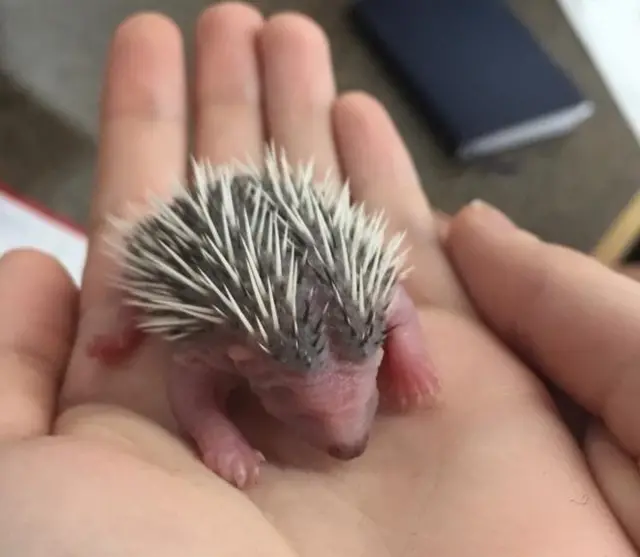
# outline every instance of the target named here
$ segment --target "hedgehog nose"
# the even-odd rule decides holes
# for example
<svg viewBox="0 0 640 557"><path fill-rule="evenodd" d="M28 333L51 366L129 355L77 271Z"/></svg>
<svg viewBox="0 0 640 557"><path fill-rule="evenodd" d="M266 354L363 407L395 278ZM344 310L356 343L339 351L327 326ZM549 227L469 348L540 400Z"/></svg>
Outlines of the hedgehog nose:
<svg viewBox="0 0 640 557"><path fill-rule="evenodd" d="M345 443L332 445L327 450L328 454L334 458L345 461L354 459L362 455L365 451L368 444L368 436L366 436L358 442L347 444Z"/></svg>

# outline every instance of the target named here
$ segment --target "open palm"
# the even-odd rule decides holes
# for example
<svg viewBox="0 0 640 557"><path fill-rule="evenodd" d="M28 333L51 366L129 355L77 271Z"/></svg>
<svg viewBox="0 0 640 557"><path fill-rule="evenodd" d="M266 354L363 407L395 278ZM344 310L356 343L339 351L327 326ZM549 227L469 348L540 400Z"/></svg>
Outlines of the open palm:
<svg viewBox="0 0 640 557"><path fill-rule="evenodd" d="M317 26L300 15L282 14L265 22L254 9L242 4L219 4L205 12L199 21L195 94L196 152L218 162L248 155L258 159L265 140L274 139L293 159L314 157L321 175L329 166L349 177L355 198L386 209L394 227L408 229L414 269L407 287L421 309L426 341L443 382L440 406L416 415L379 417L366 455L348 463L336 462L292 439L250 402L238 405L238 421L268 460L258 485L247 493L239 492L208 471L178 434L166 400L162 378L167 359L159 347L148 345L121 369L104 369L86 356L87 343L115 318L105 281L112 269L104 251L105 218L151 192L166 190L186 172L188 100L181 37L173 23L158 15L140 15L125 22L115 34L105 87L98 182L93 199L89 257L82 292L76 293L63 270L42 255L14 253L0 264L0 299L4 315L14 315L18 326L0 332L11 353L3 361L0 427L0 495L4 511L0 524L3 555L182 556L229 555L372 556L633 555L601 499L578 452L537 379L481 326L441 249L435 223L408 154L383 107L363 93L335 94L328 44ZM23 294L7 296L8 285L14 292L18 284Z"/></svg>

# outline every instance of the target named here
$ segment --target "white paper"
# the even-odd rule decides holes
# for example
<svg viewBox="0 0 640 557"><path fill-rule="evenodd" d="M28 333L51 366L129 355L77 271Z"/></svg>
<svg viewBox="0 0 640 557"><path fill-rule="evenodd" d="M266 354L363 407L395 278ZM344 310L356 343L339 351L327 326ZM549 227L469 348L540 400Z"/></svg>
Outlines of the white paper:
<svg viewBox="0 0 640 557"><path fill-rule="evenodd" d="M0 191L0 255L15 248L34 248L44 252L58 259L66 268L79 287L86 259L87 245L87 240L85 236L62 223L55 220L24 203Z"/></svg>
<svg viewBox="0 0 640 557"><path fill-rule="evenodd" d="M635 137L640 143L640 0L557 0L569 23L587 51Z"/></svg>

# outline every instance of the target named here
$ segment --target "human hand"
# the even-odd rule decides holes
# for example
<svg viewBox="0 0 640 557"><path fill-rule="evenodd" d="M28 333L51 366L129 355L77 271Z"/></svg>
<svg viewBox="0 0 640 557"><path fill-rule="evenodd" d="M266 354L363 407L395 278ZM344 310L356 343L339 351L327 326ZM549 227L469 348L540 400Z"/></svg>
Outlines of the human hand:
<svg viewBox="0 0 640 557"><path fill-rule="evenodd" d="M640 282L640 264L634 263L633 264L623 265L619 267L618 271L623 274L639 282Z"/></svg>
<svg viewBox="0 0 640 557"><path fill-rule="evenodd" d="M635 264L611 271L593 259L562 246L546 244L531 234L518 228L505 216L493 208L480 206L477 211L467 210L447 222L443 236L454 266L480 314L492 329L525 361L566 393L592 416L584 440L584 448L589 467L606 501L636 546L640 548L640 476L638 466L640 454L640 374L638 364L640 349L640 275Z"/></svg>
<svg viewBox="0 0 640 557"><path fill-rule="evenodd" d="M387 210L394 228L407 228L415 266L407 287L420 308L425 338L444 383L441 406L419 415L380 417L365 456L347 463L336 463L294 441L252 406L242 409L239 419L269 459L257 487L243 494L209 472L176 433L161 382L166 357L153 346L146 347L123 369L105 370L86 357L86 345L111 313L106 281L110 269L103 251L104 218L150 190L161 191L186 168L186 101L182 47L175 25L156 15L129 19L116 33L105 90L98 182L93 201L89 257L82 291L77 293L61 269L44 256L17 252L0 262L0 309L19 324L0 328L0 353L3 358L0 463L0 499L5 510L0 521L0 550L10 556L112 555L302 555L440 556L489 555L634 555L538 380L480 323L439 244L435 223L407 153L383 108L363 93L336 98L327 45L318 28L303 18L280 14L265 24L252 8L219 3L200 20L196 92L196 151L217 161L259 152L266 134L285 147L293 159L314 154L320 168L335 164L350 177L355 198ZM461 224L448 238L452 256L469 286L472 252L464 250L471 240ZM262 130L261 98L265 99L266 132ZM66 373L62 372L70 349L72 358ZM257 41L261 69L254 54Z"/></svg>

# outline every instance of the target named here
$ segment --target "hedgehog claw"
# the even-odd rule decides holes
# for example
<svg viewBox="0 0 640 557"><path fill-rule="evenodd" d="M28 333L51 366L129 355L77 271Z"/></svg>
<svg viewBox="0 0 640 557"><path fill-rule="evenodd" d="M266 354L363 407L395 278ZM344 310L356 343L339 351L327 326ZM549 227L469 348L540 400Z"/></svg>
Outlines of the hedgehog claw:
<svg viewBox="0 0 640 557"><path fill-rule="evenodd" d="M233 465L233 476L235 484L238 488L244 487L248 476L246 466L245 468L244 464L236 460Z"/></svg>
<svg viewBox="0 0 640 557"><path fill-rule="evenodd" d="M233 445L227 444L222 447L218 447L211 449L204 459L205 464L220 477L226 481L239 489L244 489L253 485L257 482L260 471L260 465L266 461L262 453L253 449L247 445L235 443Z"/></svg>

